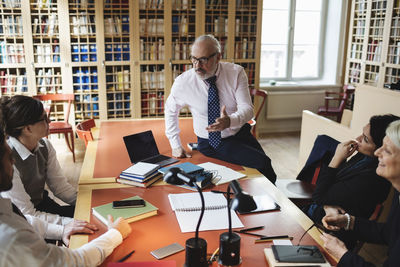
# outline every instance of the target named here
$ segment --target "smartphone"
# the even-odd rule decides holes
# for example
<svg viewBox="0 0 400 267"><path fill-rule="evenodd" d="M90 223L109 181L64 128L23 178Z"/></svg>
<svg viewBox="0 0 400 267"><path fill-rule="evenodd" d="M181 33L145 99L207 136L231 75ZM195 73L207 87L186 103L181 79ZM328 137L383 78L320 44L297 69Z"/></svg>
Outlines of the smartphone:
<svg viewBox="0 0 400 267"><path fill-rule="evenodd" d="M164 247L154 250L150 252L155 258L160 259L164 258L171 255L181 251L184 250L184 247L177 243L173 243Z"/></svg>
<svg viewBox="0 0 400 267"><path fill-rule="evenodd" d="M145 205L145 201L142 199L138 199L136 200L129 200L113 201L112 203L112 207L115 208L127 208L144 207Z"/></svg>

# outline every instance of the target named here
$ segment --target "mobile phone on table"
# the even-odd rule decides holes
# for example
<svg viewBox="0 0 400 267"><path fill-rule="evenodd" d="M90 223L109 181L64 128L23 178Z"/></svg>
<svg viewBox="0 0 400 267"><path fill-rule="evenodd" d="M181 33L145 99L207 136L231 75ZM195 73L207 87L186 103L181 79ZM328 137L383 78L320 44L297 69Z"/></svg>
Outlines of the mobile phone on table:
<svg viewBox="0 0 400 267"><path fill-rule="evenodd" d="M184 247L177 243L173 243L164 247L154 250L150 252L155 258L160 259L164 258L168 256L184 250Z"/></svg>
<svg viewBox="0 0 400 267"><path fill-rule="evenodd" d="M115 208L129 208L144 207L145 205L145 201L142 199L136 199L134 200L127 200L113 201L112 203L112 207Z"/></svg>

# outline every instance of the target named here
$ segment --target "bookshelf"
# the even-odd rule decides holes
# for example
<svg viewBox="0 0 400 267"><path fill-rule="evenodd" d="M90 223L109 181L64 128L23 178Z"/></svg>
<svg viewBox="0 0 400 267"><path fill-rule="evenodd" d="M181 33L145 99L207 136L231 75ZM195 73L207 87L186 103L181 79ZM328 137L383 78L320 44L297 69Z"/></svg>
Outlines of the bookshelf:
<svg viewBox="0 0 400 267"><path fill-rule="evenodd" d="M238 0L234 1L222 0L209 1L179 0L148 1L144 0L70 0L66 1L54 0L7 0L0 5L0 77L1 95L25 94L29 95L61 93L73 93L75 98L71 121L76 123L89 119L107 120L112 119L155 118L164 117L164 104L174 80L178 75L192 67L189 57L192 44L197 36L204 34L213 34L220 40L222 47L222 60L237 63L244 67L248 76L250 86L254 87L258 84L261 26L262 0ZM53 120L62 114L64 108L60 106L55 113ZM190 116L189 109L183 109L180 116Z"/></svg>
<svg viewBox="0 0 400 267"><path fill-rule="evenodd" d="M396 0L354 0L352 4L350 23L345 79L345 83L355 85L364 83L383 88L385 84L396 83L400 78L400 69L399 65L400 61L400 1Z"/></svg>

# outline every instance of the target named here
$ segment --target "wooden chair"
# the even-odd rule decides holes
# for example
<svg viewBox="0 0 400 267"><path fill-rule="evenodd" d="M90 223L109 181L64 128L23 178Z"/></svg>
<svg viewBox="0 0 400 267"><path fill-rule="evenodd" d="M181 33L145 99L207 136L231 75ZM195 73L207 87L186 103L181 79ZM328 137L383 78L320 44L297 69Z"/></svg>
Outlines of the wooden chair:
<svg viewBox="0 0 400 267"><path fill-rule="evenodd" d="M76 126L76 132L78 136L78 138L82 139L85 143L85 146L86 148L89 141L93 141L93 136L91 130L91 128L95 127L95 120L93 119L88 119L90 120L83 121Z"/></svg>
<svg viewBox="0 0 400 267"><path fill-rule="evenodd" d="M344 108L345 108L348 101L354 93L355 89L353 86L349 85L345 85L343 88L343 92L342 93L332 92L325 92L325 105L318 108L318 114L324 116L331 116L336 117L336 121L340 123L342 116ZM331 106L329 105L330 101L339 101L339 105L335 107L336 106ZM336 94L336 97L332 96Z"/></svg>
<svg viewBox="0 0 400 267"><path fill-rule="evenodd" d="M47 114L49 119L51 115L52 106L53 108L55 104L67 103L66 108L63 115L64 119L63 121L53 121L49 123L49 130L50 134L64 134L67 146L73 155L73 160L75 163L74 140L74 134L72 126L68 121L69 119L71 105L74 100L74 94L48 94L44 95L37 95L33 97L42 101L48 101L51 103L49 108L44 104Z"/></svg>
<svg viewBox="0 0 400 267"><path fill-rule="evenodd" d="M253 97L254 97L254 102L256 97L260 97L262 98L261 102L258 106L257 110L255 112L255 116L249 121L247 122L252 126L252 130L251 131L254 137L257 138L256 126L256 122L258 118L265 103L267 97L267 93L265 90L255 89L250 89L250 92Z"/></svg>

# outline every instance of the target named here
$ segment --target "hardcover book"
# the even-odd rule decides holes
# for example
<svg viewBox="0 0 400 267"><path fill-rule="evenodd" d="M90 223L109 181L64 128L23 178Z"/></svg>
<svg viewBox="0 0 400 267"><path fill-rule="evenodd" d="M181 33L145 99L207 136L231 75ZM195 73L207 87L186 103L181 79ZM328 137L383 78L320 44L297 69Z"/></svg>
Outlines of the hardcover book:
<svg viewBox="0 0 400 267"><path fill-rule="evenodd" d="M121 217L127 220L128 223L144 219L158 214L158 208L153 205L145 200L145 207L125 208L120 208L116 209L112 207L112 203L102 205L92 208L93 215L106 225L108 221L107 215L112 215L114 219ZM128 200L143 199L138 196L127 198L122 200Z"/></svg>

